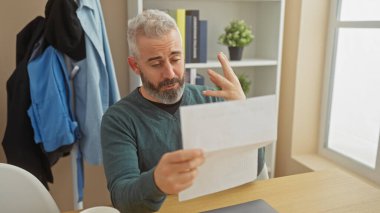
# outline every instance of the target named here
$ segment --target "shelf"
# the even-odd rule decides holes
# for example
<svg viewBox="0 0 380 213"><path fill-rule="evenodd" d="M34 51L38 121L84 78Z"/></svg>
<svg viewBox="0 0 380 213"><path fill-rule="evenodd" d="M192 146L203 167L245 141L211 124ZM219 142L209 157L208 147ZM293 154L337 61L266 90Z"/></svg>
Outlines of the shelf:
<svg viewBox="0 0 380 213"><path fill-rule="evenodd" d="M277 60L259 59L244 59L240 61L230 61L231 68L232 67L245 67L264 66L276 66L277 64ZM206 63L189 63L185 64L185 68L220 68L221 66L220 62L216 60L210 60Z"/></svg>

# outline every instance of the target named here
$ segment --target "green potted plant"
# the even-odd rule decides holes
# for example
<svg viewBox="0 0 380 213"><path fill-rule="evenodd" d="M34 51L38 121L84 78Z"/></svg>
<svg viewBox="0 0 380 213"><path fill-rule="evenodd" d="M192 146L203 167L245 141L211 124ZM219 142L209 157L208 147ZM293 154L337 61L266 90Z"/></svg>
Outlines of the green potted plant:
<svg viewBox="0 0 380 213"><path fill-rule="evenodd" d="M224 32L219 38L219 42L220 44L228 46L230 55L230 60L241 60L243 50L243 46L244 47L250 44L253 40L254 36L252 32L251 27L246 24L244 20L235 20L231 22L230 22L228 26L224 28Z"/></svg>
<svg viewBox="0 0 380 213"><path fill-rule="evenodd" d="M248 95L250 88L251 82L247 76L242 74L240 75L238 75L238 79L240 83L242 89L245 95Z"/></svg>

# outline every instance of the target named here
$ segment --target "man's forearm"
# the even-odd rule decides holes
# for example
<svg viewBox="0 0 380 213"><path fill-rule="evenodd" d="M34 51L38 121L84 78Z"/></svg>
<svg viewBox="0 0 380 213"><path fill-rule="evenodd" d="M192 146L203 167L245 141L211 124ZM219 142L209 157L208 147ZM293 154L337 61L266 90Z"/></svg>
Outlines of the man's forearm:
<svg viewBox="0 0 380 213"><path fill-rule="evenodd" d="M123 213L136 212L149 212L158 211L162 204L165 199L166 195L159 190L156 186L153 179L153 169L143 173L138 177L130 180L120 180L117 184L116 182L111 190L113 205Z"/></svg>

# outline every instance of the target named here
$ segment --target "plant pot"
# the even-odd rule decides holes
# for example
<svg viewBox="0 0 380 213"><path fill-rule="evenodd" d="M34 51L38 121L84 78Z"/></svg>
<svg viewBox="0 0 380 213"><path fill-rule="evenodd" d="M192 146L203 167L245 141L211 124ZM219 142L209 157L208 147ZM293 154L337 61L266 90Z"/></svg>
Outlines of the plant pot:
<svg viewBox="0 0 380 213"><path fill-rule="evenodd" d="M243 51L243 47L228 47L229 51L230 60L233 61L237 61L241 60Z"/></svg>

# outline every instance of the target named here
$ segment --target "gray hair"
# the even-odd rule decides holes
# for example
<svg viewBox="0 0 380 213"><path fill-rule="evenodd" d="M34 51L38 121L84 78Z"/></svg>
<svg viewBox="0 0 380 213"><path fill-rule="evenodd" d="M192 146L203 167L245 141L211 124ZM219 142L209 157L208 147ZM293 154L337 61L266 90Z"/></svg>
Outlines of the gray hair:
<svg viewBox="0 0 380 213"><path fill-rule="evenodd" d="M159 38L163 36L168 34L171 30L175 30L179 31L175 21L171 16L164 12L159 10L154 10L150 9L144 11L128 21L128 25L127 36L129 48L129 54L133 56L138 57L139 55L139 51L137 47L137 36L143 35L149 38Z"/></svg>

